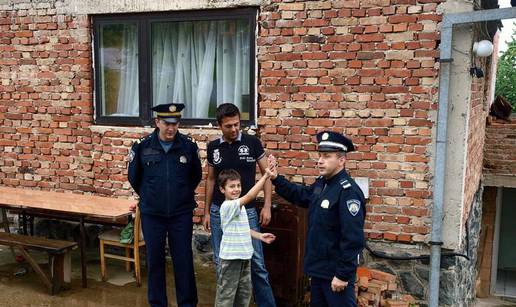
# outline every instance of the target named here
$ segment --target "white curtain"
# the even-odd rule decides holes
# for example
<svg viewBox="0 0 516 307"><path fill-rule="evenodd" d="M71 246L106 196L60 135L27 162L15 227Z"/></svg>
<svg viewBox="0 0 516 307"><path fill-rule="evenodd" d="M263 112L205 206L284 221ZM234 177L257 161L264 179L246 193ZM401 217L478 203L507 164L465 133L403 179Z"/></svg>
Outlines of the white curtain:
<svg viewBox="0 0 516 307"><path fill-rule="evenodd" d="M110 115L117 116L138 116L139 112L139 106L138 102L139 98L138 81L138 59L137 32L135 27L125 26L123 32L123 45L120 51L120 81L118 90L117 109L116 113Z"/></svg>
<svg viewBox="0 0 516 307"><path fill-rule="evenodd" d="M210 112L210 104L215 107L223 103L230 102L242 108L242 95L249 95L249 26L243 21L199 21L195 22L161 23L153 25L152 34L152 59L153 101L154 105L173 102L183 103L187 106L183 112L183 117L190 118L208 118L213 116Z"/></svg>

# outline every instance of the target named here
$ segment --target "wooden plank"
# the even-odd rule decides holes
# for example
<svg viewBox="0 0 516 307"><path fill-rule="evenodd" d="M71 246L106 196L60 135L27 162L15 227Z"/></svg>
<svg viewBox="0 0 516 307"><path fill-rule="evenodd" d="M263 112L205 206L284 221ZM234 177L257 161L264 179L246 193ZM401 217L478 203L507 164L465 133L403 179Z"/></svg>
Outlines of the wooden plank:
<svg viewBox="0 0 516 307"><path fill-rule="evenodd" d="M4 231L7 233L10 233L10 228L9 221L8 219L6 210L3 208L0 209L2 217L2 222L4 227ZM14 259L15 257L16 259L16 255L12 246L10 246L10 249Z"/></svg>
<svg viewBox="0 0 516 307"><path fill-rule="evenodd" d="M134 258L131 258L117 255L104 253L104 257L107 258L111 258L125 261L134 262L135 262Z"/></svg>
<svg viewBox="0 0 516 307"><path fill-rule="evenodd" d="M38 237L27 236L23 235L0 232L0 245L13 246L20 246L24 248L31 249L46 251L50 253L64 253L68 249L72 249L76 247L78 243L67 241L49 239Z"/></svg>
<svg viewBox="0 0 516 307"><path fill-rule="evenodd" d="M64 254L63 273L63 281L66 283L71 283L71 253L69 252Z"/></svg>
<svg viewBox="0 0 516 307"><path fill-rule="evenodd" d="M29 216L47 219L73 220L77 221L81 218L76 214L71 214L66 212L56 211L52 211L47 209L29 208L20 208L8 207L4 205L3 209L10 212L12 214L20 214L24 213ZM129 218L131 214L128 211L127 215L120 217L106 217L84 216L85 223L99 224L106 225L124 227L127 225L130 220ZM3 206L0 204L0 208Z"/></svg>
<svg viewBox="0 0 516 307"><path fill-rule="evenodd" d="M104 246L104 241L102 240L98 240L100 241L99 245L100 249L100 257L101 273L102 281L106 281L107 276L106 275L106 263L104 255L105 255Z"/></svg>
<svg viewBox="0 0 516 307"><path fill-rule="evenodd" d="M24 248L20 246L16 246L23 256L29 263L46 286L51 292L52 290L52 284L48 276L43 271L39 265L32 257Z"/></svg>
<svg viewBox="0 0 516 307"><path fill-rule="evenodd" d="M112 218L116 219L130 214L129 206L135 204L136 200L123 199L98 196L56 192L7 187L0 187L0 202L4 207L19 208L30 208L47 210L101 218Z"/></svg>
<svg viewBox="0 0 516 307"><path fill-rule="evenodd" d="M62 286L64 282L64 254L60 254L58 255L54 255L50 256L51 273L52 283L51 291L51 295L58 293Z"/></svg>
<svg viewBox="0 0 516 307"><path fill-rule="evenodd" d="M82 287L85 288L87 287L87 274L86 255L86 251L85 253L86 245L86 233L84 224L84 220L82 217L80 220L80 248L81 262L82 282Z"/></svg>

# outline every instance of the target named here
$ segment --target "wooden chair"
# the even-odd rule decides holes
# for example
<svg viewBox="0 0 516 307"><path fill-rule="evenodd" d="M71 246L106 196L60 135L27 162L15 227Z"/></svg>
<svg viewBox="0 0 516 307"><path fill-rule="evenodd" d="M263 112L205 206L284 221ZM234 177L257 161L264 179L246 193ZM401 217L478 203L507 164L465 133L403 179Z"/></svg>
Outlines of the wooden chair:
<svg viewBox="0 0 516 307"><path fill-rule="evenodd" d="M142 246L145 246L145 242L141 233L141 220L139 207L137 205L134 221L134 239L132 244L126 244L120 243L120 237L121 229L115 229L99 234L100 246L101 274L103 282L107 280L106 266L105 258L109 258L121 260L126 262L126 270L129 272L131 268L131 262L133 262L134 266L136 282L138 287L141 286L140 256L139 251ZM105 245L115 246L125 248L125 257L123 256L105 253ZM135 256L131 257L131 248Z"/></svg>

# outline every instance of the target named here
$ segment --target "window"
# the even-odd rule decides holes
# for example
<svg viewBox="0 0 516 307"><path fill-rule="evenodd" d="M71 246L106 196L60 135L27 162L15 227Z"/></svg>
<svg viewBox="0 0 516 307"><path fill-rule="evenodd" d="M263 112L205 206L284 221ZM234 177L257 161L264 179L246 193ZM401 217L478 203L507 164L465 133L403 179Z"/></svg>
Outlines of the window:
<svg viewBox="0 0 516 307"><path fill-rule="evenodd" d="M252 123L255 117L254 88L255 72L255 29L256 9L229 9L231 10L187 11L169 13L93 16L94 34L96 124L132 125L149 125L152 120L151 106L159 104L174 102L186 104L182 122L188 125L215 123L215 112L217 105L228 102L236 104L241 109L243 123Z"/></svg>

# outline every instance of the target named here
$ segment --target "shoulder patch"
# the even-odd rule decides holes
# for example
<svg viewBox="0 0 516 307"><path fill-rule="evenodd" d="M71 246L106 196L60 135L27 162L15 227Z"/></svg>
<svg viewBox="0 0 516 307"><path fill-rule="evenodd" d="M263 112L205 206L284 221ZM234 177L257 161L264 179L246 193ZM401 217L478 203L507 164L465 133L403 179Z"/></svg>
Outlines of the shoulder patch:
<svg viewBox="0 0 516 307"><path fill-rule="evenodd" d="M351 187L351 183L347 180L343 179L345 180L341 180L340 183L343 189L347 189Z"/></svg>
<svg viewBox="0 0 516 307"><path fill-rule="evenodd" d="M131 149L128 155L127 159L129 163L132 163L134 159L135 155L135 151L132 149Z"/></svg>
<svg viewBox="0 0 516 307"><path fill-rule="evenodd" d="M346 202L348 210L352 216L356 216L360 210L361 205L359 200L355 199L350 199L352 200L347 200Z"/></svg>

